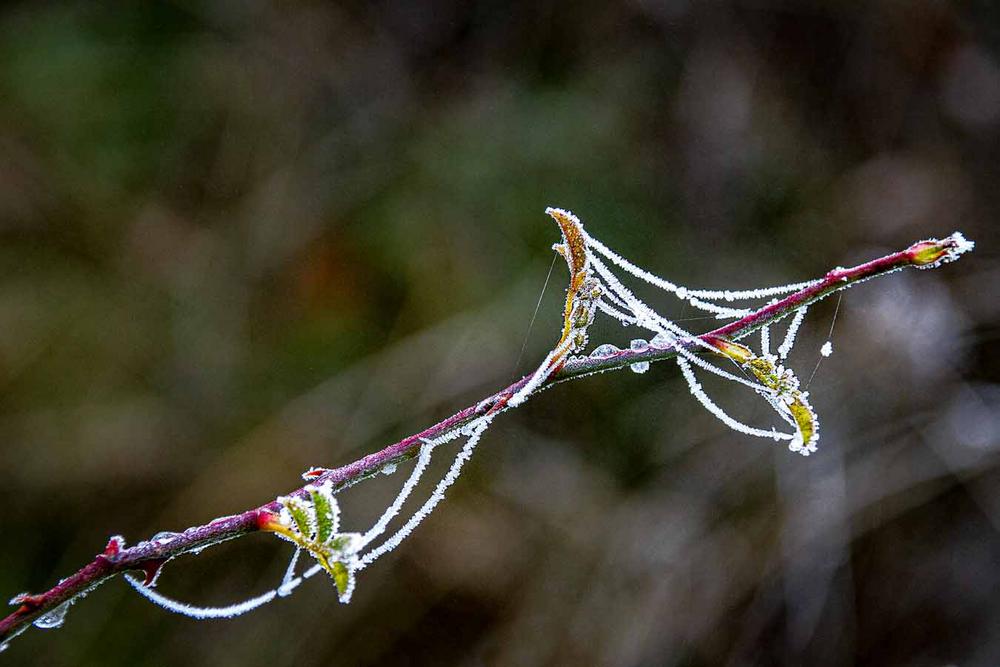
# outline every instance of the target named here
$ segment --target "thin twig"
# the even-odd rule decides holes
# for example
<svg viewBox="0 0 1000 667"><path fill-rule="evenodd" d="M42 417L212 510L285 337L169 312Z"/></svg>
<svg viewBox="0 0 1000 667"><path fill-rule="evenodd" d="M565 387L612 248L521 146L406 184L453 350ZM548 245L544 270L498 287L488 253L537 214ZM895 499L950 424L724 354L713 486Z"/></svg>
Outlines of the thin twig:
<svg viewBox="0 0 1000 667"><path fill-rule="evenodd" d="M131 571L142 571L150 581L165 562L177 556L257 531L262 518L279 510L277 503L272 501L259 507L193 527L165 539L147 540L125 549L116 538L87 565L41 594L17 596L18 609L0 621L0 646L24 630L40 616L94 588L115 575ZM936 266L937 260L928 249L928 242L920 242L906 249L848 269L835 269L803 289L717 329L696 337L705 342L724 337L735 341L830 294L868 279L911 266ZM488 413L504 411L507 403L530 379L529 375L485 399L420 432L344 466L327 471L312 481L315 486L329 480L337 492L375 474L384 467L414 457L424 440L434 439ZM678 345L694 349L699 343L694 338L659 348L652 347L639 351L625 349L603 357L572 357L538 386L540 390L557 383L600 372L625 368L637 362L656 362L676 357ZM958 235L934 243L943 253L957 249L963 241ZM304 486L288 495L306 497Z"/></svg>

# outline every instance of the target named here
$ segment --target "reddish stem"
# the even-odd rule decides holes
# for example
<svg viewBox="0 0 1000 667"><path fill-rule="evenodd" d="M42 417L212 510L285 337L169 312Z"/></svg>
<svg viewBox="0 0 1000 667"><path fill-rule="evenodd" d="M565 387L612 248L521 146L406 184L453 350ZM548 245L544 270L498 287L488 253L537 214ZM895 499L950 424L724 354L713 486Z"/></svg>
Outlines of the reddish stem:
<svg viewBox="0 0 1000 667"><path fill-rule="evenodd" d="M35 619L65 602L92 589L115 575L129 571L142 571L147 582L154 579L161 566L172 557L259 530L262 513L269 515L279 510L276 502L272 502L236 515L220 518L163 539L143 541L131 547L111 546L78 571L43 593L20 596L13 601L19 607L0 622L0 645L27 628ZM930 248L941 251L933 260L944 254L961 251L961 237L954 236L941 241L919 242L902 251L879 258L849 269L836 269L807 287L730 323L698 337L707 342L720 337L738 339L836 291L861 281L909 266L927 266ZM347 465L324 472L310 481L314 484L331 481L336 491L345 488L376 473L385 466L413 457L424 439L432 439L461 426L479 416L503 410L511 397L529 381L529 375L478 403L468 407L420 432ZM620 369L640 361L659 361L677 356L676 347L669 346L638 351L626 349L604 357L579 357L568 359L540 387L606 370ZM304 487L289 495L305 495ZM691 347L696 343L681 341L682 346Z"/></svg>

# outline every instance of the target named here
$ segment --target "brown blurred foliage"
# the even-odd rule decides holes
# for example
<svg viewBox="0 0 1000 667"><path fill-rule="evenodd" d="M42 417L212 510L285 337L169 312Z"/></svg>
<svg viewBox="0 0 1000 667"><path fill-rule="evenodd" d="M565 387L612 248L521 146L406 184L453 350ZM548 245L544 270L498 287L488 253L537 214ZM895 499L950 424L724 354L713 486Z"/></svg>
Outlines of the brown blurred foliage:
<svg viewBox="0 0 1000 667"><path fill-rule="evenodd" d="M389 0L369 3L179 1L136 3L16 3L0 13L0 446L2 518L0 591L47 589L122 532L130 542L250 507L294 487L307 465L340 465L414 431L508 383L558 236L542 209L553 204L580 213L592 232L643 266L691 286L742 288L804 279L957 228L979 243L976 254L941 271L901 273L846 293L833 337L835 349L809 388L824 425L819 454L807 460L729 431L697 407L671 364L561 385L497 422L448 500L403 547L362 575L352 604L341 607L329 582L312 580L295 595L238 620L199 623L155 609L115 580L73 608L63 629L28 632L2 658L18 665L963 665L1000 665L1000 262L996 253L1000 135L1000 11L989 2L803 0L468 3ZM160 590L202 604L225 604L276 585L289 548L258 535L170 563ZM537 362L558 332L562 275L557 265L519 372ZM393 495L398 475L367 483L341 496L349 525L365 526ZM829 327L833 302L814 308L792 361L806 377ZM592 330L599 342L627 343L612 326ZM756 408L735 392L726 405L743 414Z"/></svg>

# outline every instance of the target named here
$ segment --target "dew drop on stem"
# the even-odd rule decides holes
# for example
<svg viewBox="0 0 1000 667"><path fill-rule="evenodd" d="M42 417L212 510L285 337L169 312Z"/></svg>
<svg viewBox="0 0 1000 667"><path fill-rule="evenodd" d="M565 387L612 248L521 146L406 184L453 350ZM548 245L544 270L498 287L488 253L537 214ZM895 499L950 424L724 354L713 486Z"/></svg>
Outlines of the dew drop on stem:
<svg viewBox="0 0 1000 667"><path fill-rule="evenodd" d="M37 627L43 629L52 629L57 628L63 625L69 606L69 601L64 603L47 612L35 620L33 624Z"/></svg>

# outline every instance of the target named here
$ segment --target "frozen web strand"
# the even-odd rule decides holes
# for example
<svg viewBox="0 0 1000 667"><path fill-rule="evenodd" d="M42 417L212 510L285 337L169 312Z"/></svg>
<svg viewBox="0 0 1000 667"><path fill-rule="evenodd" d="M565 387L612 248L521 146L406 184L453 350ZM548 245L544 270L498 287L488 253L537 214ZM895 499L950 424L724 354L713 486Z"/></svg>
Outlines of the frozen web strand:
<svg viewBox="0 0 1000 667"><path fill-rule="evenodd" d="M636 323L636 319L632 316L622 312L603 299L597 302L597 306L600 311L610 316L619 321L623 325L628 326Z"/></svg>
<svg viewBox="0 0 1000 667"><path fill-rule="evenodd" d="M721 299L726 301L763 299L772 296L790 293L812 285L813 281L792 284L774 287L735 291L731 290L699 290L686 288L659 277L637 266L626 260L596 239L584 232L587 245L627 272L645 282L675 294L680 298L697 297L705 299Z"/></svg>
<svg viewBox="0 0 1000 667"><path fill-rule="evenodd" d="M698 381L691 366L685 358L678 356L677 362L688 384L690 393L712 414L725 424L734 430L752 436L777 440L794 440L794 435L777 431L773 428L769 431L750 426L732 418L720 407L710 399Z"/></svg>
<svg viewBox="0 0 1000 667"><path fill-rule="evenodd" d="M172 612L200 620L207 619L230 618L239 616L262 606L270 602L278 595L278 591L273 590L254 598L235 604L223 607L200 607L187 604L165 596L145 585L140 581L128 575L124 575L127 582L140 594L152 602Z"/></svg>
<svg viewBox="0 0 1000 667"><path fill-rule="evenodd" d="M491 416L474 423L468 440L453 462L445 476L438 484L431 495L410 519L395 533L379 546L360 557L356 570L361 570L400 544L426 516L430 514L439 502L443 499L445 490L457 479L465 462L470 458L474 448L491 421Z"/></svg>
<svg viewBox="0 0 1000 667"><path fill-rule="evenodd" d="M636 321L641 327L657 333L653 340L668 341L673 343L679 358L683 358L689 365L694 365L730 381L743 385L765 398L769 403L790 426L798 427L788 414L788 409L781 405L772 391L758 383L728 372L687 349L687 345L696 345L714 352L715 348L699 337L694 336L668 319L662 317L634 295L611 271L599 258L593 257L590 263L602 280L609 298L636 316ZM702 403L727 424L739 424L747 429L755 429L733 419L710 400L702 389L701 391L707 401ZM774 437L774 428L769 432L756 429L758 437ZM640 366L637 370L641 372L644 368ZM795 437L786 434L787 438ZM714 411L709 405L714 406Z"/></svg>
<svg viewBox="0 0 1000 667"><path fill-rule="evenodd" d="M715 348L708 343L660 315L634 295L628 288L624 286L603 262L598 257L591 257L591 263L608 289L608 294L613 294L634 314L636 324L661 337L668 337L674 341L682 341L675 344L678 354L698 366L721 377L746 386L758 392L762 389L760 385L728 372L704 360L686 349L684 343L689 342L715 353Z"/></svg>
<svg viewBox="0 0 1000 667"><path fill-rule="evenodd" d="M399 493L392 503L385 511L371 529L364 534L358 548L361 549L383 533L391 521L399 512L405 502L419 481L430 462L434 445L425 439L417 460L411 473L401 488Z"/></svg>
<svg viewBox="0 0 1000 667"><path fill-rule="evenodd" d="M295 571L301 551L297 546L291 557L285 573L283 577L281 585L275 591L279 597L285 597L291 594L298 586L302 582L302 578L295 576Z"/></svg>
<svg viewBox="0 0 1000 667"><path fill-rule="evenodd" d="M689 295L690 293L686 287L679 287L671 282L658 277L630 263L626 262L631 267L639 273L633 272L622 266L625 270L655 287L662 289L688 301L694 307L716 315L721 318L736 317L741 317L751 311L744 308L730 308L726 306L719 306ZM604 262L595 255L591 255L590 262L606 281L608 275L614 275ZM614 258L618 258L621 262L625 262L621 257L616 255L607 259L614 264L618 264ZM615 282L621 284L616 277Z"/></svg>
<svg viewBox="0 0 1000 667"><path fill-rule="evenodd" d="M674 328L684 335L689 335L681 329L661 316L632 293L598 257L591 257L591 263L606 288L606 296L618 306L631 312L637 325L654 333L658 333L664 328ZM657 324L661 325L658 329Z"/></svg>
<svg viewBox="0 0 1000 667"><path fill-rule="evenodd" d="M627 272L645 282L675 294L680 298L685 299L692 297L703 299L721 299L726 301L749 300L762 299L794 292L812 285L816 281L809 281L779 286L746 290L708 290L690 289L673 283L657 276L633 264L610 249L601 242L584 232L587 245Z"/></svg>
<svg viewBox="0 0 1000 667"><path fill-rule="evenodd" d="M653 340L656 346L663 347L667 342L673 345L679 357L685 358L688 362L716 375L747 387L759 393L767 393L767 389L758 384L729 372L711 363L687 349L685 342L691 342L710 351L715 352L715 348L701 339L686 332L675 325L668 329L658 330ZM681 332L685 337L682 341L674 332Z"/></svg>
<svg viewBox="0 0 1000 667"><path fill-rule="evenodd" d="M591 257L591 265L606 286L609 301L622 308L625 312L634 314L638 326L656 332L658 336L674 336L678 362L682 369L692 394L711 413L732 429L748 435L779 440L790 440L790 449L797 451L806 449L799 433L799 426L786 399L779 396L774 389L730 373L694 353L689 347L698 346L716 352L715 347L701 338L690 334L675 323L663 317L635 296L598 257ZM766 399L782 420L795 429L795 433L782 433L773 428L768 431L745 424L731 417L709 398L694 374L693 366L697 366L726 379L747 386ZM783 360L794 345L796 333L806 314L806 308L800 308L795 312L779 351ZM770 332L762 330L762 347L770 347ZM768 294L759 292L754 295L762 297ZM810 442L809 449L805 453L815 449Z"/></svg>
<svg viewBox="0 0 1000 667"><path fill-rule="evenodd" d="M789 325L784 339L778 349L778 354L781 359L785 359L790 352L794 345L797 333L806 315L808 308L804 307L797 310Z"/></svg>
<svg viewBox="0 0 1000 667"><path fill-rule="evenodd" d="M591 257L591 264L597 272L606 288L606 295L614 299L615 303L633 314L635 324L657 335L672 335L714 351L710 345L658 313L633 294L598 257Z"/></svg>
<svg viewBox="0 0 1000 667"><path fill-rule="evenodd" d="M760 329L761 339L761 346L762 356L768 356L770 353L770 333L769 326L765 326Z"/></svg>
<svg viewBox="0 0 1000 667"><path fill-rule="evenodd" d="M515 408L524 403L548 378L552 373L554 369L554 361L565 355L572 344L572 340L569 338L551 351L526 384L508 400L507 406L511 408Z"/></svg>
<svg viewBox="0 0 1000 667"><path fill-rule="evenodd" d="M303 580L308 579L323 571L323 566L317 563L314 564L304 571L302 575L292 580L293 584L293 588L297 587Z"/></svg>
<svg viewBox="0 0 1000 667"><path fill-rule="evenodd" d="M682 345L677 345L678 358L683 358L688 362L716 375L723 378L743 385L759 393L770 396L770 392L766 387L724 370L689 351Z"/></svg>
<svg viewBox="0 0 1000 667"><path fill-rule="evenodd" d="M446 491L457 479L465 462L470 458L474 449L481 437L492 421L492 415L478 419L461 431L468 433L468 440L458 454L444 477L437 485L431 495L410 519L395 533L380 545L360 557L355 570L360 571L383 555L393 550L432 512L444 497Z"/></svg>
<svg viewBox="0 0 1000 667"><path fill-rule="evenodd" d="M660 337L674 342L679 355L685 357L695 364L726 379L742 384L756 391L760 390L761 386L730 373L698 357L686 349L683 343L689 342L714 352L714 347L657 313L637 297L617 279L607 266L599 258L591 257L591 263L608 289L608 294L614 294L634 315L634 321L640 326Z"/></svg>
<svg viewBox="0 0 1000 667"><path fill-rule="evenodd" d="M601 301L611 305L620 310L631 321L626 323L626 325L636 323L635 317L627 314L632 312L632 309L626 301L615 293L614 289L602 282L601 284L603 288ZM603 270L607 273L607 268L602 264ZM600 270L597 274L601 275Z"/></svg>
<svg viewBox="0 0 1000 667"><path fill-rule="evenodd" d="M591 264L598 274L607 288L606 294L622 307L633 313L635 323L659 336L671 336L675 341L680 339L714 352L715 348L700 338L660 315L632 293L598 257L591 257ZM707 362L685 349L684 345L676 344L678 354L687 358L694 364L722 377L747 386L759 392L761 389L760 385L748 381Z"/></svg>
<svg viewBox="0 0 1000 667"><path fill-rule="evenodd" d="M314 564L304 572L301 578L304 579L308 579L324 570L320 564Z"/></svg>

